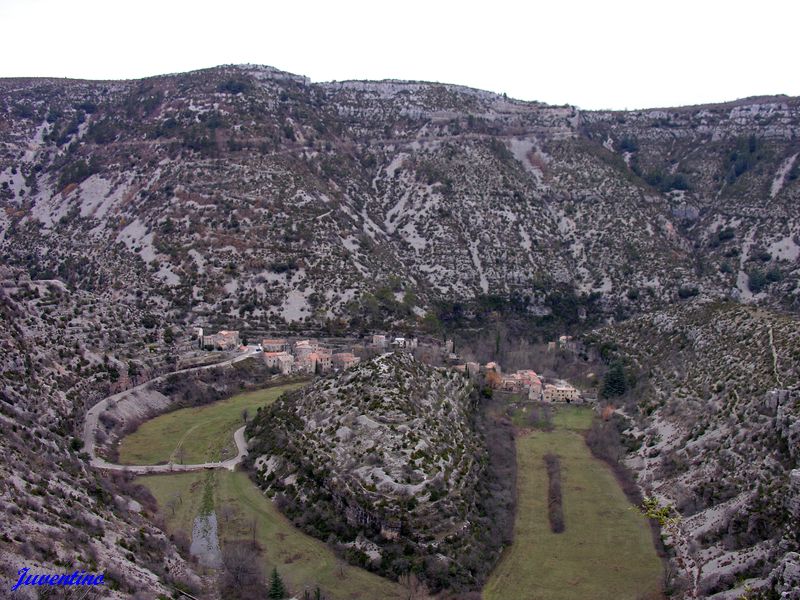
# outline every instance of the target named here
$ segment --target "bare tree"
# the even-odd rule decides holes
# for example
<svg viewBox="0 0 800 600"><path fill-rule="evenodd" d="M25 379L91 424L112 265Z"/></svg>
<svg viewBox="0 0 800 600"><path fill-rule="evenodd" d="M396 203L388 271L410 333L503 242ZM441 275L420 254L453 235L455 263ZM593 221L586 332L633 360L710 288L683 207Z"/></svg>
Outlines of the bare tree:
<svg viewBox="0 0 800 600"><path fill-rule="evenodd" d="M261 599L266 597L267 589L259 555L246 541L232 541L225 544L222 551L223 572L220 581L220 590L224 598Z"/></svg>
<svg viewBox="0 0 800 600"><path fill-rule="evenodd" d="M424 586L414 573L409 570L399 577L399 582L406 592L405 600L414 600L422 597L424 593Z"/></svg>

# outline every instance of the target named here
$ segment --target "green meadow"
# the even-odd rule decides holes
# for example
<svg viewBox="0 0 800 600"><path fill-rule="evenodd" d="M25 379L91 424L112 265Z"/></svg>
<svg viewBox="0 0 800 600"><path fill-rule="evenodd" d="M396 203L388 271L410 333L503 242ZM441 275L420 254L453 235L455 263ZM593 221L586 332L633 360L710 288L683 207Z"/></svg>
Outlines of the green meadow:
<svg viewBox="0 0 800 600"><path fill-rule="evenodd" d="M237 451L233 436L234 431L244 425L243 410L251 417L259 407L271 404L284 392L301 387L305 383L293 383L239 394L227 399L203 406L176 410L156 417L144 423L134 432L123 439L119 447L119 463L131 465L149 465L171 462L191 464L225 460L236 456Z"/></svg>
<svg viewBox="0 0 800 600"><path fill-rule="evenodd" d="M662 565L654 547L648 522L629 502L606 464L593 457L580 432L590 426L593 413L588 407L558 406L553 417L554 430L549 432L535 430L517 438L518 496L514 543L507 549L484 588L483 597L488 600L572 600L579 598L598 600L639 600L662 597ZM560 456L562 478L561 482L565 528L563 533L551 533L548 515L548 477L543 457L547 452Z"/></svg>

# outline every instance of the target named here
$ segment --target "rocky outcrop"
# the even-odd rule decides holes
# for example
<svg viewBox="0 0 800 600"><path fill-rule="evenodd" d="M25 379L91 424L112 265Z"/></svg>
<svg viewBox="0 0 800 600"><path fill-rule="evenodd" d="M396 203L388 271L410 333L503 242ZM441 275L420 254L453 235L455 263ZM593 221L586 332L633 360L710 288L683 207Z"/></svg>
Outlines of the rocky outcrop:
<svg viewBox="0 0 800 600"><path fill-rule="evenodd" d="M122 365L137 364L142 371L161 368L159 356L126 355L125 342L144 348L135 308L121 306L86 291L69 289L60 282L32 280L18 271L3 270L0 291L0 453L3 457L0 469L0 561L7 593L16 580L17 568L35 564L38 572L55 573L78 570L96 571L98 566L105 574L104 597L121 599L139 596L153 597L170 595L173 584L196 592L202 585L191 564L182 558L165 534L147 519L157 510L152 497L121 474L103 474L90 468L82 451L80 428L87 407L109 393ZM111 349L111 340L123 340Z"/></svg>
<svg viewBox="0 0 800 600"><path fill-rule="evenodd" d="M780 563L772 573L771 576L775 586L775 591L778 593L781 600L796 600L800 599L800 555L796 552L791 552L782 557Z"/></svg>
<svg viewBox="0 0 800 600"><path fill-rule="evenodd" d="M776 429L778 434L786 443L790 457L796 461L800 458L800 419L797 418L800 413L800 391L780 390L770 393L769 402L776 402L775 419Z"/></svg>

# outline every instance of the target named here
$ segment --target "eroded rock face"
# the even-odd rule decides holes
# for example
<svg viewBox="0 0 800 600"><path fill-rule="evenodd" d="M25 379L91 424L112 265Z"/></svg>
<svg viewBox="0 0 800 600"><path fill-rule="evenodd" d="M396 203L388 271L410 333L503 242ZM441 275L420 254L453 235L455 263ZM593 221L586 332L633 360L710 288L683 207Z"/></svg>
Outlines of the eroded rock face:
<svg viewBox="0 0 800 600"><path fill-rule="evenodd" d="M776 591L780 594L780 599L792 600L796 600L800 599L800 555L796 552L790 552L785 555L778 566L772 573Z"/></svg>
<svg viewBox="0 0 800 600"><path fill-rule="evenodd" d="M244 65L124 82L98 82L37 79L0 81L0 243L5 261L79 285L140 290L157 305L204 315L251 315L274 324L368 314L376 295L394 319L416 314L438 301L493 295L517 298L532 315L552 310L554 286L563 285L581 295L599 294L587 309L617 315L634 314L694 292L717 297L734 294L744 301L796 304L800 225L798 217L800 106L796 98L750 99L719 105L630 112L582 111L570 106L549 106L457 86L397 81L318 84L278 70ZM395 303L380 293L393 276L401 292Z"/></svg>
<svg viewBox="0 0 800 600"><path fill-rule="evenodd" d="M777 403L775 420L777 432L780 437L785 440L791 457L796 460L800 457L800 421L797 416L800 411L800 392L796 391L780 390L773 393L773 397Z"/></svg>
<svg viewBox="0 0 800 600"><path fill-rule="evenodd" d="M325 539L331 534L337 543L351 543L360 530L382 547L382 556L395 539L414 548L417 556L449 565L465 551L460 542L470 540L475 497L485 451L471 425L475 410L468 381L453 371L436 369L415 361L410 354L388 353L280 398L270 409L260 413L248 431L255 460L255 479L288 515L311 532Z"/></svg>

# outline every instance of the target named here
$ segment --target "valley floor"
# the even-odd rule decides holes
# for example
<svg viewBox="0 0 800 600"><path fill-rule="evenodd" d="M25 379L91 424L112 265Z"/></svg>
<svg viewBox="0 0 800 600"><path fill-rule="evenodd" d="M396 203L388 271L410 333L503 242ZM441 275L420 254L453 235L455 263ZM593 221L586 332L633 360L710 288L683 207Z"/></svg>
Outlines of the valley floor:
<svg viewBox="0 0 800 600"><path fill-rule="evenodd" d="M170 532L191 533L195 517L205 509L202 505L206 487L211 487L221 543L234 540L252 540L255 525L255 537L263 552L263 570L267 575L275 565L290 591L300 596L306 587L312 591L318 585L330 599L353 599L370 600L380 598L388 600L405 598L403 590L398 584L338 560L331 549L322 542L298 531L252 483L245 472L218 471L144 476L137 480L146 486L157 499L160 511Z"/></svg>
<svg viewBox="0 0 800 600"><path fill-rule="evenodd" d="M487 600L572 600L576 598L591 598L597 600L636 600L661 598L662 566L654 548L648 523L628 501L610 469L601 461L593 457L580 432L591 420L591 408L563 407L553 420L555 428L552 432L534 431L522 434L517 438L518 498L514 543L505 553L484 589L483 597ZM547 452L560 456L565 532L552 534L548 518L548 477L543 457Z"/></svg>
<svg viewBox="0 0 800 600"><path fill-rule="evenodd" d="M146 486L157 500L160 514L170 533L191 536L197 516L211 512L215 513L221 545L234 540L256 540L262 552L264 574L269 574L275 566L291 591L299 595L307 588L312 591L319 585L329 599L404 599L402 588L397 584L339 560L327 545L301 532L260 492L244 472L232 472L224 470L190 472L140 476L136 481ZM246 409L251 418L258 407L271 404L284 392L297 388L304 383L295 383L239 394L228 399L200 407L175 411L155 418L143 424L136 432L121 441L120 462L148 464L177 459L179 447L185 449L180 455L186 463L225 459L233 442L233 431L242 425L242 411Z"/></svg>

